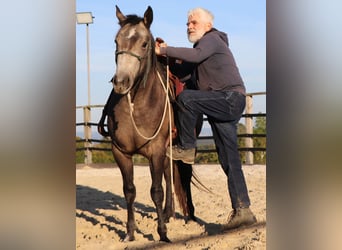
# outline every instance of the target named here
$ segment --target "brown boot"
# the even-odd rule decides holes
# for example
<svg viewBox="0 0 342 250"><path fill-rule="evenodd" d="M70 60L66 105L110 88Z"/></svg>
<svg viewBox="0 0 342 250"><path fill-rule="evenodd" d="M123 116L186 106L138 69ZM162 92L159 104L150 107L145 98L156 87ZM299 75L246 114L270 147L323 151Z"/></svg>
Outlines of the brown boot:
<svg viewBox="0 0 342 250"><path fill-rule="evenodd" d="M238 209L234 209L230 214L229 219L227 224L225 224L222 226L223 230L227 230L237 228L241 226L245 226L250 225L256 222L257 221L256 218L252 212L249 208L236 208Z"/></svg>
<svg viewBox="0 0 342 250"><path fill-rule="evenodd" d="M188 164L194 164L195 156L195 148L187 149L183 149L180 147L176 145L172 147L172 159L175 160L180 160ZM170 147L168 147L166 152L166 156L170 157Z"/></svg>

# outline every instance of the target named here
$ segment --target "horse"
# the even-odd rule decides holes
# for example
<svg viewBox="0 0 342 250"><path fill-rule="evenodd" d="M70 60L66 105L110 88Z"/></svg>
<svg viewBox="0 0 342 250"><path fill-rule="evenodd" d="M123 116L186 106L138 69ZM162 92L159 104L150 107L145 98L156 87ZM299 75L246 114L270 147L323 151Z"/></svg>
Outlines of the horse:
<svg viewBox="0 0 342 250"><path fill-rule="evenodd" d="M173 118L173 112L170 106L166 67L157 58L155 51L155 41L151 32L150 27L153 20L153 11L149 5L142 18L136 15L124 15L116 5L116 15L120 27L115 37L116 49L115 53L116 71L112 79L113 89L105 107L98 125L98 132L104 136L110 135L112 142L112 153L121 172L123 181L123 190L127 206L127 221L125 241L134 241L135 222L133 205L136 195L136 190L133 179L134 169L132 158L134 154L140 154L148 159L152 181L150 189L150 194L156 208L158 226L157 230L161 241L170 242L167 236L166 222L174 215L171 180L172 178L170 161L166 154L166 149L172 138L169 125ZM191 199L190 184L192 169L192 165L183 167L188 173L183 175L175 170L173 177L175 192L183 210L191 219L195 220L193 204ZM165 197L165 207L163 210L164 193L162 182L163 176L166 184ZM107 132L104 128L104 123L107 116Z"/></svg>

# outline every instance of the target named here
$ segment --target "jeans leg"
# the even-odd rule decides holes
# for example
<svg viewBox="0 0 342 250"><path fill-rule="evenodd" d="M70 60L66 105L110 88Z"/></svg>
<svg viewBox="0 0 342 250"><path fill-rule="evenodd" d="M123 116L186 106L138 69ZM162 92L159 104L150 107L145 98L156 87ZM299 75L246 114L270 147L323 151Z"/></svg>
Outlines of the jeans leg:
<svg viewBox="0 0 342 250"><path fill-rule="evenodd" d="M179 142L180 146L187 149L196 147L196 139L197 135L196 130L198 130L197 126L198 120L202 117L202 113L198 109L196 103L196 98L192 97L192 93L197 93L189 90L183 90L178 97L178 103L180 106L177 111L178 126Z"/></svg>
<svg viewBox="0 0 342 250"><path fill-rule="evenodd" d="M229 193L233 208L245 207L249 207L250 203L248 192L241 164L241 160L239 155L237 141L237 124L241 116L245 106L245 96L239 93L230 91L224 92L214 91L184 90L177 98L180 108L178 112L179 126L179 133L180 145L186 148L192 148L196 147L196 138L195 131L196 121L199 115L206 114L212 129L220 163L227 177Z"/></svg>
<svg viewBox="0 0 342 250"><path fill-rule="evenodd" d="M236 125L239 120L228 122L220 122L214 121L209 118L209 122L212 128L214 138L219 159L221 166L227 177L228 189L229 194L231 200L232 208L246 207L250 207L250 201L244 175L242 169L241 161L240 156L238 151L237 134L237 130Z"/></svg>
<svg viewBox="0 0 342 250"><path fill-rule="evenodd" d="M232 121L240 118L244 108L245 102L245 97L239 93L235 92L230 92L191 90L187 89L180 93L177 99L179 106L177 114L179 125L178 129L180 142L180 146L184 148L192 148L196 147L196 139L195 128L198 117L204 114L219 121Z"/></svg>

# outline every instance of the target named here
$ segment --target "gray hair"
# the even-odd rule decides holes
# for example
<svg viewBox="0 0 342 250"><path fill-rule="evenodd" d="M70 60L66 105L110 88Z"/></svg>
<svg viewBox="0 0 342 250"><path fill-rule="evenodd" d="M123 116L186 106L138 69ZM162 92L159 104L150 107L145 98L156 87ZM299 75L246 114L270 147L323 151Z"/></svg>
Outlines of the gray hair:
<svg viewBox="0 0 342 250"><path fill-rule="evenodd" d="M197 14L199 15L202 21L210 23L213 26L214 15L209 11L203 8L199 7L192 9L188 11L188 18L196 13Z"/></svg>

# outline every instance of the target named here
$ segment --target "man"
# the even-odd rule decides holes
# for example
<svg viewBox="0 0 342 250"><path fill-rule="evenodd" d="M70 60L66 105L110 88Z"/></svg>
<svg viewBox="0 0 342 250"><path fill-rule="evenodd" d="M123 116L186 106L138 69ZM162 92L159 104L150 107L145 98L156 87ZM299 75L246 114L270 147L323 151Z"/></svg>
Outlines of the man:
<svg viewBox="0 0 342 250"><path fill-rule="evenodd" d="M174 160L181 160L189 165L194 163L196 148L196 138L195 129L197 118L205 114L211 126L220 163L227 177L229 193L233 210L227 223L222 228L230 229L255 223L256 219L249 207L250 201L238 151L237 136L237 125L245 107L245 87L232 54L228 46L228 39L226 34L213 28L213 16L209 11L202 8L196 8L188 12L187 33L189 41L193 43L193 48L181 48L171 47L157 41L155 51L157 55L165 55L183 61L185 65L195 65L195 67L185 67L184 70L192 69L192 84L197 89L186 89L176 98L180 106L177 112L179 143L172 148ZM169 156L170 149L168 147L167 156ZM179 63L178 70L183 66Z"/></svg>

